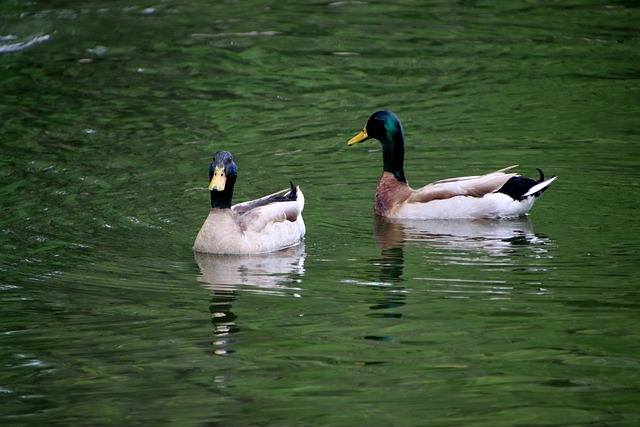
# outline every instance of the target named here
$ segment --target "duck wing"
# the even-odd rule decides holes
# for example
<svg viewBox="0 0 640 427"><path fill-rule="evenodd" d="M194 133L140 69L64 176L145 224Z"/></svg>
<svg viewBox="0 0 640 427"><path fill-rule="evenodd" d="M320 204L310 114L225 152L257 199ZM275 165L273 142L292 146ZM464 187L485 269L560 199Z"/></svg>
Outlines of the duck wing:
<svg viewBox="0 0 640 427"><path fill-rule="evenodd" d="M270 224L287 221L295 222L301 214L304 207L304 197L299 187L294 187L292 183L289 190L283 190L258 199L234 205L231 209L238 223L243 231L260 231Z"/></svg>
<svg viewBox="0 0 640 427"><path fill-rule="evenodd" d="M232 211L236 213L243 214L249 211L258 207L266 205L281 197L285 197L280 195L291 190L287 189L284 189L279 191L263 197L261 198L248 201L236 204L231 207Z"/></svg>
<svg viewBox="0 0 640 427"><path fill-rule="evenodd" d="M440 200L452 198L457 196L482 197L488 194L493 193L500 189L506 182L518 174L505 172L518 166L514 165L484 175L459 177L437 181L415 190L414 189L406 202L413 203L426 203L435 200Z"/></svg>

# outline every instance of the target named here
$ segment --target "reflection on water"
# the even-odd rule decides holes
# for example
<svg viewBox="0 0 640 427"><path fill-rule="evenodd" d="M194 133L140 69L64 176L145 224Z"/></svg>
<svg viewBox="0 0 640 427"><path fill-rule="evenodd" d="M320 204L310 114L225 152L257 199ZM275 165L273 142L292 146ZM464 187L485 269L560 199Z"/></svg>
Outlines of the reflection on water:
<svg viewBox="0 0 640 427"><path fill-rule="evenodd" d="M419 305L430 311L452 299L469 300L471 309L478 304L490 303L492 311L507 301L533 297L539 300L550 292L540 279L553 257L549 252L554 242L546 236L535 233L531 220L527 217L509 220L442 221L438 220L402 220L374 217L374 236L380 250L380 255L368 259L373 275L368 281L342 281L366 287L371 291L371 297L367 299L367 318L409 322L413 321L412 314L419 312ZM397 332L392 329L387 333L368 333L362 336L366 340L399 344L406 341L397 337Z"/></svg>
<svg viewBox="0 0 640 427"><path fill-rule="evenodd" d="M546 247L553 242L548 238L535 233L530 219L526 217L512 220L473 220L469 221L423 220L401 220L376 217L374 222L375 238L381 249L382 264L381 280L398 281L401 276L404 262L404 250L407 245L428 247L428 262L432 264L505 266L510 264L509 257L515 254L522 254L521 248L536 258L548 256Z"/></svg>
<svg viewBox="0 0 640 427"><path fill-rule="evenodd" d="M234 352L233 346L235 342L232 336L241 330L236 323L237 317L232 310L232 304L238 299L240 292L244 291L267 295L299 297L299 284L304 273L305 248L304 243L281 251L267 254L255 255L234 255L194 253L195 259L200 269L201 273L197 280L203 283L204 287L213 291L209 308L214 329L214 353L220 355L227 355Z"/></svg>
<svg viewBox="0 0 640 427"><path fill-rule="evenodd" d="M493 255L499 255L519 245L540 244L548 242L547 238L535 234L532 223L528 217L509 220L473 220L469 221L461 220L456 221L438 220L400 220L375 217L375 230L376 240L383 250L402 246L409 242L425 242L434 248L479 251L483 251Z"/></svg>
<svg viewBox="0 0 640 427"><path fill-rule="evenodd" d="M547 248L554 243L548 237L535 233L532 222L528 217L510 220L443 221L439 220L401 220L376 217L374 221L374 234L381 251L379 258L369 261L379 269L379 281L375 285L388 287L388 293L370 309L391 308L403 305L407 296L413 286L428 288L430 292L443 294L448 298L467 298L471 295L479 295L491 299L506 299L514 288L504 277L504 273L545 271L542 259L552 258ZM417 252L422 265L431 266L430 274L410 277L404 277L405 264L412 266ZM444 277L442 266L452 266L457 268L452 276ZM378 314L372 316L401 317L399 313ZM533 292L540 294L546 293L546 289L538 285ZM490 273L495 270L502 274L496 278ZM411 261L405 262L405 257L411 257ZM468 274L467 269L472 269L472 274ZM407 282L411 282L411 287L407 287Z"/></svg>
<svg viewBox="0 0 640 427"><path fill-rule="evenodd" d="M207 288L217 291L221 289L237 289L242 286L246 286L245 290L258 293L277 295L286 295L288 291L296 291L301 288L287 285L300 282L300 278L304 273L304 261L306 256L304 243L281 251L267 254L255 255L230 255L208 254L193 252L201 272L199 279Z"/></svg>

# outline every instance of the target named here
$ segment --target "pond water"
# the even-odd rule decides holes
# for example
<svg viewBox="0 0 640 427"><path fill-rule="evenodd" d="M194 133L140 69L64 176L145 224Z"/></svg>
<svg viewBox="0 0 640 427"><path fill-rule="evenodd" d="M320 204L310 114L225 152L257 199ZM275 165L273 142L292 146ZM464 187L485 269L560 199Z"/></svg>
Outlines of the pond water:
<svg viewBox="0 0 640 427"><path fill-rule="evenodd" d="M138 426L161 425L200 426L632 426L640 424L640 313L638 221L640 164L640 9L631 1L411 2L115 1L3 1L0 7L0 349L0 422L5 426ZM381 171L381 151L376 141L347 148L346 143L380 107L391 109L403 120L407 139L406 174L414 188L441 178L487 172L518 163L521 174L537 177L536 167L559 177L526 218L506 221L452 222L390 222L374 218L371 199ZM234 199L239 202L286 188L290 179L305 191L307 235L304 245L274 254L253 257L195 256L190 247L208 211L207 170L213 152L231 150L240 170Z"/></svg>

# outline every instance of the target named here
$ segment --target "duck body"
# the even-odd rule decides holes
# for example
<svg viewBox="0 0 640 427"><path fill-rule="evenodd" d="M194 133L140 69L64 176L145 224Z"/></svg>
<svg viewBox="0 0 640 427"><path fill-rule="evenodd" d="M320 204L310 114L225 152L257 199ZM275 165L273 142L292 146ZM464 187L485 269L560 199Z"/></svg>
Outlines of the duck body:
<svg viewBox="0 0 640 427"><path fill-rule="evenodd" d="M539 169L540 177L537 181L508 171L517 166L512 166L483 175L452 178L434 182L417 189L411 189L404 175L404 135L402 125L396 115L389 111L383 110L373 114L362 131L347 143L351 145L362 142L370 138L380 140L383 148L383 173L374 196L374 213L384 217L400 219L452 219L511 218L526 215L536 200L557 177L544 180L544 174Z"/></svg>
<svg viewBox="0 0 640 427"><path fill-rule="evenodd" d="M194 242L193 250L197 252L224 254L255 254L272 252L296 245L304 238L306 230L302 214L304 206L304 196L300 188L291 184L291 188L257 199L231 206L231 197L238 170L229 152L217 152L210 169L211 209Z"/></svg>

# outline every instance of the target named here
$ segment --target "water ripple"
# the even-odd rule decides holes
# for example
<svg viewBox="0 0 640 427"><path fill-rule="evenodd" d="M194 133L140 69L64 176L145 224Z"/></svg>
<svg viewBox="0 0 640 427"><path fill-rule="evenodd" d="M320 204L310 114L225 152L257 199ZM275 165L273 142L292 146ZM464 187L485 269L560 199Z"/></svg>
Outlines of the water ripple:
<svg viewBox="0 0 640 427"><path fill-rule="evenodd" d="M12 35L4 36L0 36L0 43L5 43L0 45L0 54L12 53L24 50L33 46L40 43L50 40L50 35L46 34L45 35L35 36L30 39L22 41L17 41L19 40L18 36Z"/></svg>

